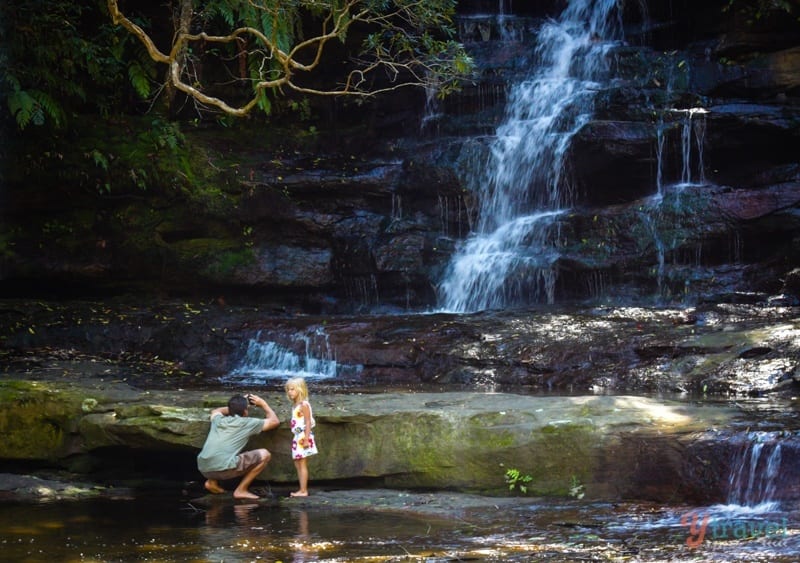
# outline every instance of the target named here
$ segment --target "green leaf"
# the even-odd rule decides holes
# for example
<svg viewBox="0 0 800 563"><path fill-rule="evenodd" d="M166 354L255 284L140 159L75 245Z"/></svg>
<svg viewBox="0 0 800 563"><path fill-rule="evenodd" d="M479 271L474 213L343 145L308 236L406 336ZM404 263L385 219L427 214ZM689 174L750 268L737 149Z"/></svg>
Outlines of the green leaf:
<svg viewBox="0 0 800 563"><path fill-rule="evenodd" d="M89 155L92 159L95 165L106 171L108 170L109 164L107 157L97 149L93 149Z"/></svg>
<svg viewBox="0 0 800 563"><path fill-rule="evenodd" d="M141 98L146 99L151 95L151 86L147 70L142 67L136 60L128 66L128 76L132 85L137 93Z"/></svg>
<svg viewBox="0 0 800 563"><path fill-rule="evenodd" d="M9 95L7 102L10 112L14 117L20 129L24 129L30 122L36 107L36 102L25 90L18 90Z"/></svg>
<svg viewBox="0 0 800 563"><path fill-rule="evenodd" d="M257 97L258 99L257 106L266 114L270 114L272 107L271 102L265 91L262 89L258 91Z"/></svg>
<svg viewBox="0 0 800 563"><path fill-rule="evenodd" d="M41 116L42 122L36 125L43 125L45 114L53 121L56 126L61 126L65 120L64 112L60 104L47 93L40 91L32 91L31 95L36 101L41 111Z"/></svg>

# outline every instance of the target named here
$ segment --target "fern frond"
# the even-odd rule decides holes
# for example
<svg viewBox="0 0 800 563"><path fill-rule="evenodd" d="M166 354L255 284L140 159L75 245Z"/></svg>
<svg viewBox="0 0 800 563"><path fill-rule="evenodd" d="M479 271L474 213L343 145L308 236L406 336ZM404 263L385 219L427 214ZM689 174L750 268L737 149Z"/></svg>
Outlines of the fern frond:
<svg viewBox="0 0 800 563"><path fill-rule="evenodd" d="M65 120L65 114L61 105L52 97L48 94L44 92L36 90L37 91L31 91L31 95L35 100L41 111L41 116L38 116L42 123L36 123L40 125L44 123L45 117L49 117L53 121L56 126L61 126ZM34 121L36 121L36 116L34 116Z"/></svg>
<svg viewBox="0 0 800 563"><path fill-rule="evenodd" d="M257 104L260 109L266 114L271 114L271 102L265 91L262 89L258 91L257 98L258 100Z"/></svg>
<svg viewBox="0 0 800 563"><path fill-rule="evenodd" d="M150 95L152 90L149 78L146 70L138 62L134 61L128 67L128 77L133 87L139 96L143 99L147 99Z"/></svg>
<svg viewBox="0 0 800 563"><path fill-rule="evenodd" d="M7 101L10 112L14 117L19 128L24 129L30 123L33 118L36 107L36 101L25 90L17 90L7 97Z"/></svg>
<svg viewBox="0 0 800 563"><path fill-rule="evenodd" d="M101 152L97 149L93 149L87 156L91 158L96 166L100 168L105 171L107 171L109 167L109 162L106 156Z"/></svg>

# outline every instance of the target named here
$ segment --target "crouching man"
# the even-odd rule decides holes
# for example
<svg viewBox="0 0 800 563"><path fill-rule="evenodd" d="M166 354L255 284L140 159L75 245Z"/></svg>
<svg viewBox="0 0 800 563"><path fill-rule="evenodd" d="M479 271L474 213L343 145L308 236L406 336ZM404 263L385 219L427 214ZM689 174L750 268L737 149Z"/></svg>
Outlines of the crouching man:
<svg viewBox="0 0 800 563"><path fill-rule="evenodd" d="M214 409L210 415L211 426L205 443L197 458L198 469L206 479L204 486L211 493L222 493L226 491L220 486L219 481L243 477L233 493L234 498L245 499L255 499L260 498L249 491L249 486L258 474L265 468L271 457L270 452L264 448L240 452L246 445L250 437L277 427L280 423L279 419L264 399L252 394L245 396L239 395L231 397L227 406ZM248 417L248 405L254 405L263 409L266 415L265 419Z"/></svg>

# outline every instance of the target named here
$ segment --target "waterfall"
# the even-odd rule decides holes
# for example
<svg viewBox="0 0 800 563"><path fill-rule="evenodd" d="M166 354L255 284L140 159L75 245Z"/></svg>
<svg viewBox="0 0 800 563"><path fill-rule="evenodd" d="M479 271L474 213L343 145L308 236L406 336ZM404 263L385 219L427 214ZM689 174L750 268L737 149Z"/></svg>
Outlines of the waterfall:
<svg viewBox="0 0 800 563"><path fill-rule="evenodd" d="M260 342L260 333L249 341L242 363L228 375L221 379L226 382L249 383L263 383L267 380L279 378L300 377L312 379L324 379L337 377L337 363L327 335L322 329L316 329L313 333L296 335L295 339L303 350L301 354L272 341Z"/></svg>
<svg viewBox="0 0 800 563"><path fill-rule="evenodd" d="M664 189L663 182L664 170L663 172L664 164L665 140L665 127L662 118L659 123L656 129L657 139L656 155L657 159L656 180L656 194L654 198L654 203L659 203L663 201Z"/></svg>
<svg viewBox="0 0 800 563"><path fill-rule="evenodd" d="M657 267L656 276L658 295L662 295L664 288L665 266L665 245L658 231L657 226L649 208L645 208L640 214L642 221L646 228L648 233L652 236L656 252L657 260ZM660 203L660 199L655 200Z"/></svg>
<svg viewBox="0 0 800 563"><path fill-rule="evenodd" d="M733 460L729 481L728 498L728 503L733 505L748 506L775 505L776 492L781 462L781 444L768 433L754 432L747 435L748 440L744 444L739 456Z"/></svg>
<svg viewBox="0 0 800 563"><path fill-rule="evenodd" d="M667 272L666 257L668 251L676 241L663 241L661 232L670 225L661 225L665 220L664 216L674 216L681 213L681 196L684 188L706 185L704 150L707 109L696 107L688 109L670 109L665 113L671 116L669 124L665 123L663 115L659 120L656 129L656 193L647 199L640 213L645 229L652 237L657 259L657 296L667 297L668 289L665 284ZM676 142L678 149L677 163L680 169L680 175L673 184L665 184L665 173L668 159L667 140L669 131L677 129L680 133ZM684 282L684 294L688 289L689 279ZM699 256L696 263L700 263Z"/></svg>
<svg viewBox="0 0 800 563"><path fill-rule="evenodd" d="M681 158L682 166L680 186L702 185L706 183L703 145L705 141L705 116L708 112L703 108L692 108L685 110L672 110L683 115L681 130ZM692 162L693 146L695 145L698 163L693 169ZM700 119L695 119L696 114ZM692 173L695 168L696 174Z"/></svg>
<svg viewBox="0 0 800 563"><path fill-rule="evenodd" d="M565 157L572 138L592 116L594 96L608 75L607 52L622 35L618 0L571 0L558 19L545 22L538 31L530 75L510 90L504 121L497 130L488 155L465 180L473 192L479 194L480 206L477 228L456 250L438 287L441 310L467 312L554 300L560 239L559 218L573 202L565 172Z"/></svg>
<svg viewBox="0 0 800 563"><path fill-rule="evenodd" d="M432 87L425 87L425 93L426 97L424 113L420 125L420 130L421 134L431 133L434 137L438 133L439 123L443 115L441 105L436 96L436 89Z"/></svg>
<svg viewBox="0 0 800 563"><path fill-rule="evenodd" d="M673 185L680 189L685 187L706 185L707 181L705 174L704 151L707 109L696 107L687 109L671 109L666 111L677 116L678 121L677 126L680 130L679 154L680 176ZM657 162L656 177L656 193L655 202L660 203L663 199L665 189L664 178L668 157L666 143L670 125L665 124L662 116L656 129L657 140L656 153ZM693 160L693 156L697 159L696 165Z"/></svg>

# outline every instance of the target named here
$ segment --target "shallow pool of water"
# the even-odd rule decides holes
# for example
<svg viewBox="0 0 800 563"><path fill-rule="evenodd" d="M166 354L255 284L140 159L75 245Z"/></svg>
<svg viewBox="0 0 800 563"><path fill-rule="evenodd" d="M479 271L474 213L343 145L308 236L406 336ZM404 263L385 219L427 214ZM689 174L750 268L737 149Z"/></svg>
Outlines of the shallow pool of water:
<svg viewBox="0 0 800 563"><path fill-rule="evenodd" d="M800 551L800 513L797 507L768 506L763 508L667 506L643 503L602 503L573 500L546 500L512 506L501 505L435 513L406 510L331 507L327 501L295 503L288 498L269 504L224 502L202 505L185 495L160 492L136 495L128 500L87 500L39 503L3 503L0 512L0 547L5 561L227 561L305 562L470 561L754 561L795 562Z"/></svg>

